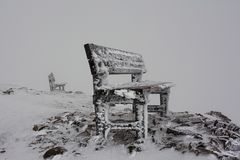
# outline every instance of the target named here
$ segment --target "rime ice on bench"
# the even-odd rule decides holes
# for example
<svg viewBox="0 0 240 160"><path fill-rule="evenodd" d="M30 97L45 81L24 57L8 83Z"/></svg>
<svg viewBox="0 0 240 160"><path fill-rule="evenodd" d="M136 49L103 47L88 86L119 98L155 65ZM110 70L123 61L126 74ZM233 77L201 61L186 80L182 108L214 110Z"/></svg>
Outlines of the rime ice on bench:
<svg viewBox="0 0 240 160"><path fill-rule="evenodd" d="M65 91L65 87L66 83L55 83L55 78L53 73L50 73L48 76L49 83L50 89L50 91L60 90L61 91Z"/></svg>
<svg viewBox="0 0 240 160"><path fill-rule="evenodd" d="M142 77L143 73L146 73L146 70L142 56L139 54L111 48L100 46L93 44L86 44L84 45L92 75L93 79L93 86L94 92L93 99L93 103L95 107L96 121L96 133L101 137L106 138L108 133L111 129L132 130L137 131L137 138L140 139L147 137L148 113L147 105L148 101L148 96L151 92L160 94L163 93L169 93L169 90L172 84L167 82L162 82L142 81ZM115 123L111 122L108 117L109 112L109 108L117 104L132 104L133 108L134 117L135 121L131 122L127 122ZM127 83L120 85L114 86L108 82L108 76L112 74L130 74L131 76L132 82ZM161 107L165 106L167 110L167 108L168 96L164 96L167 98L162 102Z"/></svg>

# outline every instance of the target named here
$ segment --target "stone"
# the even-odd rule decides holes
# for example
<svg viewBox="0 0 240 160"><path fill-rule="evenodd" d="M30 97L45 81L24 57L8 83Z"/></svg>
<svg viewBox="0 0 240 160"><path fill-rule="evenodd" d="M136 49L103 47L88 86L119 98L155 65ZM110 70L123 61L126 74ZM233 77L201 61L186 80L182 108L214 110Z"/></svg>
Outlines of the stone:
<svg viewBox="0 0 240 160"><path fill-rule="evenodd" d="M224 115L220 112L215 111L211 111L206 114L208 114L212 116L214 116L221 119L222 121L227 122L231 122L231 118L230 120L227 116Z"/></svg>
<svg viewBox="0 0 240 160"><path fill-rule="evenodd" d="M46 127L48 127L46 125L42 124L37 124L39 125L34 125L33 128L34 131L40 131Z"/></svg>
<svg viewBox="0 0 240 160"><path fill-rule="evenodd" d="M0 148L0 154L2 154L6 152L5 148Z"/></svg>
<svg viewBox="0 0 240 160"><path fill-rule="evenodd" d="M61 147L57 146L59 147L55 147L48 150L44 153L43 158L45 159L53 157L56 155L62 154L66 152L67 150L65 148Z"/></svg>
<svg viewBox="0 0 240 160"><path fill-rule="evenodd" d="M8 94L9 95L15 92L12 90L14 89L10 88L8 90L1 92L4 94Z"/></svg>

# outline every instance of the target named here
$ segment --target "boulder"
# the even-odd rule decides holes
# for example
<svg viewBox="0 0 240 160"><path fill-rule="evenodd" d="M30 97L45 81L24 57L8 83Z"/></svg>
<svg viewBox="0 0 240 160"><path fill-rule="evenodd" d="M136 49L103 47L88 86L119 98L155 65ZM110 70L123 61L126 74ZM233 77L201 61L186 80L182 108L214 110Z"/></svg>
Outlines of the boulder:
<svg viewBox="0 0 240 160"><path fill-rule="evenodd" d="M53 157L56 155L62 154L66 152L67 150L65 148L58 146L59 147L55 147L48 150L44 153L43 158L45 159Z"/></svg>

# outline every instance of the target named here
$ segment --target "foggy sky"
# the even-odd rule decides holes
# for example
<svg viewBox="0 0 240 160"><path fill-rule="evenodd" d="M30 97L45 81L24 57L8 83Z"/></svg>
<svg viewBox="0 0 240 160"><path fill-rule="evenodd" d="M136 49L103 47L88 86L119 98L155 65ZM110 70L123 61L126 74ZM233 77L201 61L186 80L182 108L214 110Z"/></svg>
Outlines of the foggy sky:
<svg viewBox="0 0 240 160"><path fill-rule="evenodd" d="M170 110L179 111L185 111L204 112L212 110L219 110L230 116L236 122L240 123L239 115L240 109L239 95L240 85L240 51L240 1L234 0L174 0L163 1L159 0L133 0L129 1L119 0L108 1L104 0L74 0L70 1L56 0L0 0L0 83L17 84L43 90L49 90L47 76L50 72L54 73L57 80L67 82L67 90L80 90L92 95L92 80L83 45L87 43L92 43L139 53L143 55L148 72L144 77L145 79L175 82L176 86L171 90L170 105ZM128 80L124 76L124 81Z"/></svg>

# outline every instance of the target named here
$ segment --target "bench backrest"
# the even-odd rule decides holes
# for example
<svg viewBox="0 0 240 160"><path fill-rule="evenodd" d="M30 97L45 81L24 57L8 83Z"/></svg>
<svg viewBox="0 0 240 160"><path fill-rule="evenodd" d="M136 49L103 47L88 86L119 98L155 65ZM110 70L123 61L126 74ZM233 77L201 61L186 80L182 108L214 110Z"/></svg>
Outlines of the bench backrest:
<svg viewBox="0 0 240 160"><path fill-rule="evenodd" d="M55 78L53 73L50 73L48 76L49 82L51 83L55 83Z"/></svg>
<svg viewBox="0 0 240 160"><path fill-rule="evenodd" d="M103 65L107 68L109 74L141 74L146 72L146 71L143 59L141 55L136 53L129 52L117 49L110 48L97 45L93 44L85 44L84 47L86 52L92 75L95 75L102 74L98 72L100 67Z"/></svg>
<svg viewBox="0 0 240 160"><path fill-rule="evenodd" d="M50 73L48 76L49 83L50 89L50 91L53 91L55 86L55 78L53 73Z"/></svg>

